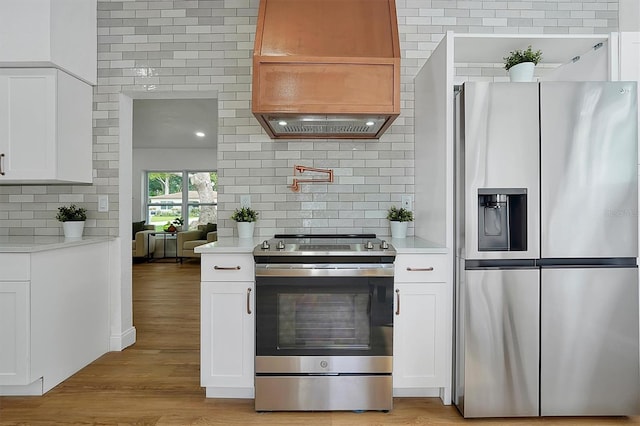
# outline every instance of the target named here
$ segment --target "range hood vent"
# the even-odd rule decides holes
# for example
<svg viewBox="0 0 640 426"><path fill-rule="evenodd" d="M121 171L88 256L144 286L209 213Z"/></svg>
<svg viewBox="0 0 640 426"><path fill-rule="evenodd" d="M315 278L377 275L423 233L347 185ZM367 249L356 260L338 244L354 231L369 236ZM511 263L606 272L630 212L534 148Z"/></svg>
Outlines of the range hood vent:
<svg viewBox="0 0 640 426"><path fill-rule="evenodd" d="M357 138L378 139L400 113L400 55L395 0L261 0L257 26L253 60L252 111L271 138Z"/></svg>
<svg viewBox="0 0 640 426"><path fill-rule="evenodd" d="M364 134L373 139L380 132L386 121L386 117L382 116L370 118L363 118L359 119L354 117L340 116L327 116L311 118L304 117L304 118L297 117L283 118L278 116L276 117L269 117L268 122L269 126L276 134L285 135L301 135L317 137L329 137L333 138L341 136L348 137L362 137Z"/></svg>

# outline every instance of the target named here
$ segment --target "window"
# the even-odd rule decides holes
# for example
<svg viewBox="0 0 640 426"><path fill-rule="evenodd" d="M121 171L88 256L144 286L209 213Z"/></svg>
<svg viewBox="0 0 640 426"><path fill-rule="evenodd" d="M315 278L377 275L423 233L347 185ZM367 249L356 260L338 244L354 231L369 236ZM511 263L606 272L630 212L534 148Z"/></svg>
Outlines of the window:
<svg viewBox="0 0 640 426"><path fill-rule="evenodd" d="M213 171L188 171L146 171L146 201L147 223L155 225L157 230L167 227L177 219L182 218L184 222L183 229L195 229L198 225L210 223L217 223L217 173Z"/></svg>

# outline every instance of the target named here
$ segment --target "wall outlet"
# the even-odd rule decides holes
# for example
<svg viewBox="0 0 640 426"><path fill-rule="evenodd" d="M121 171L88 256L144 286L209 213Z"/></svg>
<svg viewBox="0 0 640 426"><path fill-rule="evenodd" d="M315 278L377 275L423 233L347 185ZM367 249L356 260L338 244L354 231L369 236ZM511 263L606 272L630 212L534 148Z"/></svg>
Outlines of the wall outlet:
<svg viewBox="0 0 640 426"><path fill-rule="evenodd" d="M98 195L98 212L108 212L109 210L109 206L108 195Z"/></svg>
<svg viewBox="0 0 640 426"><path fill-rule="evenodd" d="M247 208L251 207L251 196L249 195L241 195L240 198L240 204L242 208Z"/></svg>
<svg viewBox="0 0 640 426"><path fill-rule="evenodd" d="M409 195L403 195L401 199L401 207L407 210L412 210L412 197Z"/></svg>

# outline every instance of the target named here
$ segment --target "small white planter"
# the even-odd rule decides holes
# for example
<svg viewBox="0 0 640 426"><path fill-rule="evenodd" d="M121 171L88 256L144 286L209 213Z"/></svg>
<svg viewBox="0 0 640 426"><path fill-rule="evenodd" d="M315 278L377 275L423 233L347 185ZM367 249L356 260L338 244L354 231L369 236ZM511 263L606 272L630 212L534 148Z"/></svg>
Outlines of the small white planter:
<svg viewBox="0 0 640 426"><path fill-rule="evenodd" d="M408 224L410 222L390 221L389 220L391 231L391 237L394 238L400 239L402 238L406 238L407 234Z"/></svg>
<svg viewBox="0 0 640 426"><path fill-rule="evenodd" d="M533 80L535 65L533 62L522 62L512 67L508 70L511 83L512 82L532 82Z"/></svg>
<svg viewBox="0 0 640 426"><path fill-rule="evenodd" d="M253 237L255 222L237 222L238 234L239 238L249 238Z"/></svg>
<svg viewBox="0 0 640 426"><path fill-rule="evenodd" d="M64 235L66 239L81 239L82 237L84 227L85 223L84 221L68 221L63 223L63 229Z"/></svg>

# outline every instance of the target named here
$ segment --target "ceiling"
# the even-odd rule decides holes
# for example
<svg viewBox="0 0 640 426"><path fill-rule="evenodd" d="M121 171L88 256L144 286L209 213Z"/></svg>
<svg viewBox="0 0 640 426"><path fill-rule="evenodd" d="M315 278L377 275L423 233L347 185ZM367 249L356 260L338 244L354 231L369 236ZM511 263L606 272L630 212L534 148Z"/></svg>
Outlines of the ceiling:
<svg viewBox="0 0 640 426"><path fill-rule="evenodd" d="M134 99L133 104L133 148L173 148L177 149L194 148L202 148L217 149L217 126L218 120L217 99ZM195 132L204 132L205 137L197 137Z"/></svg>

